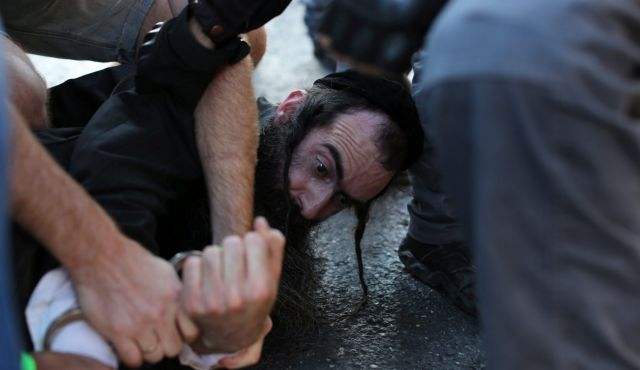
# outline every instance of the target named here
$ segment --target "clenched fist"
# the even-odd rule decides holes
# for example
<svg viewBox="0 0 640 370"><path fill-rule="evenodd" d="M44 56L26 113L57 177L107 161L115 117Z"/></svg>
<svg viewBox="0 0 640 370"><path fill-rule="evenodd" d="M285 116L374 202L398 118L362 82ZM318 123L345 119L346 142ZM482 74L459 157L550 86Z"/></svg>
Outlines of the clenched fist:
<svg viewBox="0 0 640 370"><path fill-rule="evenodd" d="M205 352L234 352L248 347L257 341L263 331L266 321L276 299L282 267L285 239L279 231L270 228L266 220L259 217L254 224L254 231L248 233L242 238L238 236L227 237L220 246L207 247L201 257L191 257L186 260L183 270L183 285L182 304L187 313L197 324L200 330L201 336L197 350Z"/></svg>

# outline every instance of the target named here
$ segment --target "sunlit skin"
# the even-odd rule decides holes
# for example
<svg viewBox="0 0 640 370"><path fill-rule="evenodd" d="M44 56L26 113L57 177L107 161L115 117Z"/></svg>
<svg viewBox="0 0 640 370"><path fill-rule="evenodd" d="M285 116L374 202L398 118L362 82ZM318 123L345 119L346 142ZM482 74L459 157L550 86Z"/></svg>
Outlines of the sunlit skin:
<svg viewBox="0 0 640 370"><path fill-rule="evenodd" d="M394 173L385 169L381 163L381 153L375 143L377 135L385 117L376 112L364 111L357 111L338 115L330 125L311 130L294 150L289 171L290 193L293 200L300 206L303 217L310 220L323 220L347 207L370 200L380 193L392 179ZM279 107L277 114L291 109L288 100L292 98L299 104L304 96L304 92L293 92Z"/></svg>

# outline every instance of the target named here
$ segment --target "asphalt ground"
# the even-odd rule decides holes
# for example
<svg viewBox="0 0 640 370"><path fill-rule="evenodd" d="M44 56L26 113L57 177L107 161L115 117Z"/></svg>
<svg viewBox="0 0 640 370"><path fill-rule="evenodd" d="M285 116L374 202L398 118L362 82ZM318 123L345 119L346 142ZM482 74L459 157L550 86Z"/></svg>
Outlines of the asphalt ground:
<svg viewBox="0 0 640 370"><path fill-rule="evenodd" d="M320 282L315 297L319 312L317 328L301 338L272 340L263 355L263 360L257 369L358 369L369 368L392 369L477 369L485 366L477 322L458 311L439 295L404 272L396 251L406 232L409 220L405 205L412 199L408 191L395 191L379 201L373 209L363 244L366 277L370 291L368 305L355 315L349 315L360 300L361 293L358 281L353 239L355 219L349 211L334 216L319 228L315 234L313 246ZM304 6L295 0L284 14L267 26L268 40L267 52L256 71L254 79L257 95L266 97L273 102L281 101L292 89L308 87L318 78L327 73L313 57L312 46L302 21ZM65 80L107 66L97 63L64 61L34 56L34 63L51 86Z"/></svg>
<svg viewBox="0 0 640 370"><path fill-rule="evenodd" d="M397 248L405 235L409 221L406 206L411 198L410 191L395 191L377 203L372 212L363 243L363 249L366 277L370 289L368 305L356 315L349 316L359 301L361 293L358 281L353 236L355 217L347 211L333 217L317 230L313 245L319 270L320 285L315 295L319 309L318 329L304 338L293 341L281 340L270 345L259 368L324 369L328 368L349 369L375 368L386 369L473 369L484 368L484 355L481 349L478 323L454 308L437 293L409 276L397 256ZM267 26L268 40L267 52L256 72L255 81L257 93L275 102L284 98L290 90L311 86L314 80L327 73L313 57L313 48L303 23L304 6L295 0L284 14Z"/></svg>

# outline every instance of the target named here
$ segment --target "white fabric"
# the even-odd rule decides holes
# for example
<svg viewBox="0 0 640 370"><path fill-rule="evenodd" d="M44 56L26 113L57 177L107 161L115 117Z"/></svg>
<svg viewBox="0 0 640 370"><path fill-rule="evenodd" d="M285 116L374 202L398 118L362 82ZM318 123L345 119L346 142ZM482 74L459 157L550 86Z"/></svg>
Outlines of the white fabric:
<svg viewBox="0 0 640 370"><path fill-rule="evenodd" d="M70 309L78 307L77 298L70 279L65 269L60 268L48 272L39 282L29 300L25 313L30 335L36 351L43 350L46 331L53 321ZM117 367L118 363L117 357L106 341L92 328L85 321L77 321L62 328L53 339L51 346L53 351L80 355L92 358L111 367Z"/></svg>
<svg viewBox="0 0 640 370"><path fill-rule="evenodd" d="M25 311L26 319L30 335L36 351L43 350L46 331L53 321L70 309L78 307L77 297L70 279L63 267L47 272L39 282L31 296ZM59 331L52 340L51 351L76 354L94 359L108 366L118 368L118 358L106 340L99 335L93 328L84 321L77 321L66 326ZM197 355L190 347L185 345L180 354L180 361L182 365L189 366L197 370L208 370L216 366L219 360L228 354Z"/></svg>

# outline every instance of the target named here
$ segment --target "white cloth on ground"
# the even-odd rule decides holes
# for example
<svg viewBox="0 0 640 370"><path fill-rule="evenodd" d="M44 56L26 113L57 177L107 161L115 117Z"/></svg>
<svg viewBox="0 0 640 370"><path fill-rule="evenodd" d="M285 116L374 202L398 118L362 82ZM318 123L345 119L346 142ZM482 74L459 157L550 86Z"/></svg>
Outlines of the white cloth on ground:
<svg viewBox="0 0 640 370"><path fill-rule="evenodd" d="M72 283L66 269L59 268L51 271L44 275L37 285L30 298L25 311L28 328L35 351L43 350L46 331L53 322L68 310L79 307L78 300ZM118 358L106 340L84 321L76 321L60 329L53 339L50 350L58 352L75 354L91 358L111 367L118 368ZM182 349L179 358L182 365L189 366L197 370L208 370L217 365L218 361L229 354L198 355L186 344Z"/></svg>

